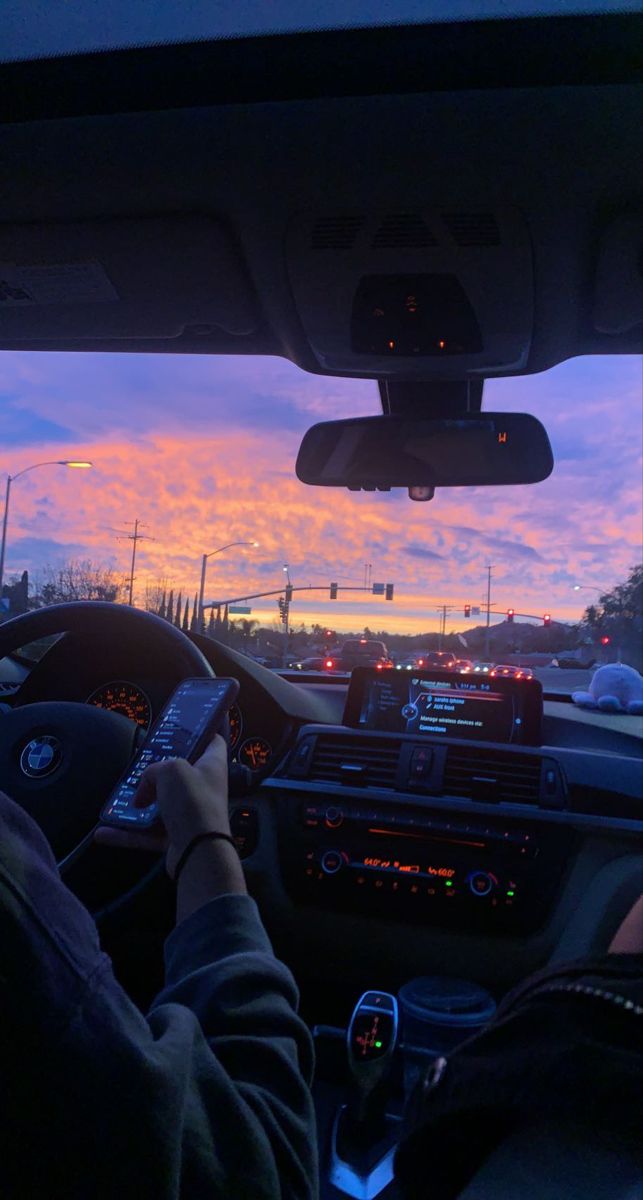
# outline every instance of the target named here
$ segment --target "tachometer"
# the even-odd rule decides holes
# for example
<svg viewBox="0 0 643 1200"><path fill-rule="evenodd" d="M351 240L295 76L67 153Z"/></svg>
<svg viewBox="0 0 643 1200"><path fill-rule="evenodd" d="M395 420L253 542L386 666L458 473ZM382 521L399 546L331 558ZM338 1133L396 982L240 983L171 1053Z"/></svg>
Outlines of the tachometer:
<svg viewBox="0 0 643 1200"><path fill-rule="evenodd" d="M147 730L151 724L152 716L152 708L149 699L141 689L127 681L117 680L103 685L89 696L87 702L96 706L120 713Z"/></svg>
<svg viewBox="0 0 643 1200"><path fill-rule="evenodd" d="M231 750L235 748L240 738L242 730L242 714L237 704L233 704L230 709L228 714L229 722L229 746Z"/></svg>
<svg viewBox="0 0 643 1200"><path fill-rule="evenodd" d="M249 738L241 745L239 753L239 760L244 764L254 770L260 769L266 766L273 752L272 747L269 742L261 738Z"/></svg>

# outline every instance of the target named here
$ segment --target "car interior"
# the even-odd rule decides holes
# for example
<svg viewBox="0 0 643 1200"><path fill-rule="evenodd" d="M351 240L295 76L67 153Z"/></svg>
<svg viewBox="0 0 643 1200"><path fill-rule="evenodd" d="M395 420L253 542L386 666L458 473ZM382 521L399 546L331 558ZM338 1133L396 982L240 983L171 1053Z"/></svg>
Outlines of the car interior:
<svg viewBox="0 0 643 1200"><path fill-rule="evenodd" d="M0 305L1 350L213 356L281 356L312 376L375 381L383 417L426 422L485 416L484 381L537 374L580 355L633 355L642 350L642 290L640 17L632 10L553 14L321 29L134 46L0 63L0 262L21 268L48 301ZM143 1009L162 983L162 944L173 922L173 893L157 856L98 846L91 840L102 806L144 737L142 725L87 700L118 679L142 691L155 718L181 679L215 674L237 678L241 689L230 719L230 819L249 885L277 953L292 970L301 994L301 1012L315 1034L322 1198L395 1196L392 1161L415 1047L387 1062L385 1077L362 1077L346 1036L382 999L419 977L439 976L471 984L458 1010L464 1034L482 1024L480 994L497 1001L537 968L606 950L619 923L643 890L643 738L639 721L579 711L565 693L542 693L537 680L493 680L515 726L484 716L469 736L452 736L433 720L420 673L274 671L200 632L185 633L138 608L94 602L40 609L0 624L0 785L42 824L68 884L92 911L123 986ZM552 1130L545 1122L514 1132L462 1193L462 1197L633 1197L640 1166L601 1144L600 1130ZM45 730L63 743L63 767L42 781L24 774L15 750ZM384 1122L373 1141L341 1135L341 1111L376 1085ZM234 754L242 738L266 741L270 752L244 768ZM408 294L432 314L418 334L408 326ZM20 651L45 637L52 644L36 662Z"/></svg>

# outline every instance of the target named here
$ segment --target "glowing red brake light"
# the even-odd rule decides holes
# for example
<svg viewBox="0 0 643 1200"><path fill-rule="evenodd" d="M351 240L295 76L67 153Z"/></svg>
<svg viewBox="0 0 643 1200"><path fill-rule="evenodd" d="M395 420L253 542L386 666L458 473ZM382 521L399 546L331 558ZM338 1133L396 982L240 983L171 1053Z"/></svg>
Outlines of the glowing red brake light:
<svg viewBox="0 0 643 1200"><path fill-rule="evenodd" d="M332 659L327 659L325 662L325 667L328 669L332 669L332 668L334 664Z"/></svg>
<svg viewBox="0 0 643 1200"><path fill-rule="evenodd" d="M380 662L379 661L376 665L376 667L378 670L382 670L383 668L383 664Z"/></svg>
<svg viewBox="0 0 643 1200"><path fill-rule="evenodd" d="M420 666L420 667L424 665L424 660L423 658L419 658L418 661L418 666Z"/></svg>

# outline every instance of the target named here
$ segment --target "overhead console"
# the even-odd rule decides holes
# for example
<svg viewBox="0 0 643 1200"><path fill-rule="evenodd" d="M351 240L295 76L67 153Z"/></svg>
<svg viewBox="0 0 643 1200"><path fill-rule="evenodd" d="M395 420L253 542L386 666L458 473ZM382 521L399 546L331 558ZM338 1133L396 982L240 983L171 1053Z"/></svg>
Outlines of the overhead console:
<svg viewBox="0 0 643 1200"><path fill-rule="evenodd" d="M288 270L298 312L313 351L324 369L384 378L403 369L407 377L463 377L524 368L528 360L533 324L532 250L527 224L518 209L503 207L483 211L473 203L467 210L444 205L412 211L401 202L379 212L329 211L296 216L291 223L287 241Z"/></svg>

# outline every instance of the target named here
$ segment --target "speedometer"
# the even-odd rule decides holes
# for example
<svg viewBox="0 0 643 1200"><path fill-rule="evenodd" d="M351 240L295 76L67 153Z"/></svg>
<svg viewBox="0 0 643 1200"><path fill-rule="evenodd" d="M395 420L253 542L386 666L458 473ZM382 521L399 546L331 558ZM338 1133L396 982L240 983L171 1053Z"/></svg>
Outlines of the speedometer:
<svg viewBox="0 0 643 1200"><path fill-rule="evenodd" d="M93 705L119 713L134 721L144 729L148 729L151 723L152 713L151 703L145 693L137 686L127 681L117 680L108 683L100 687L89 696L87 702Z"/></svg>

